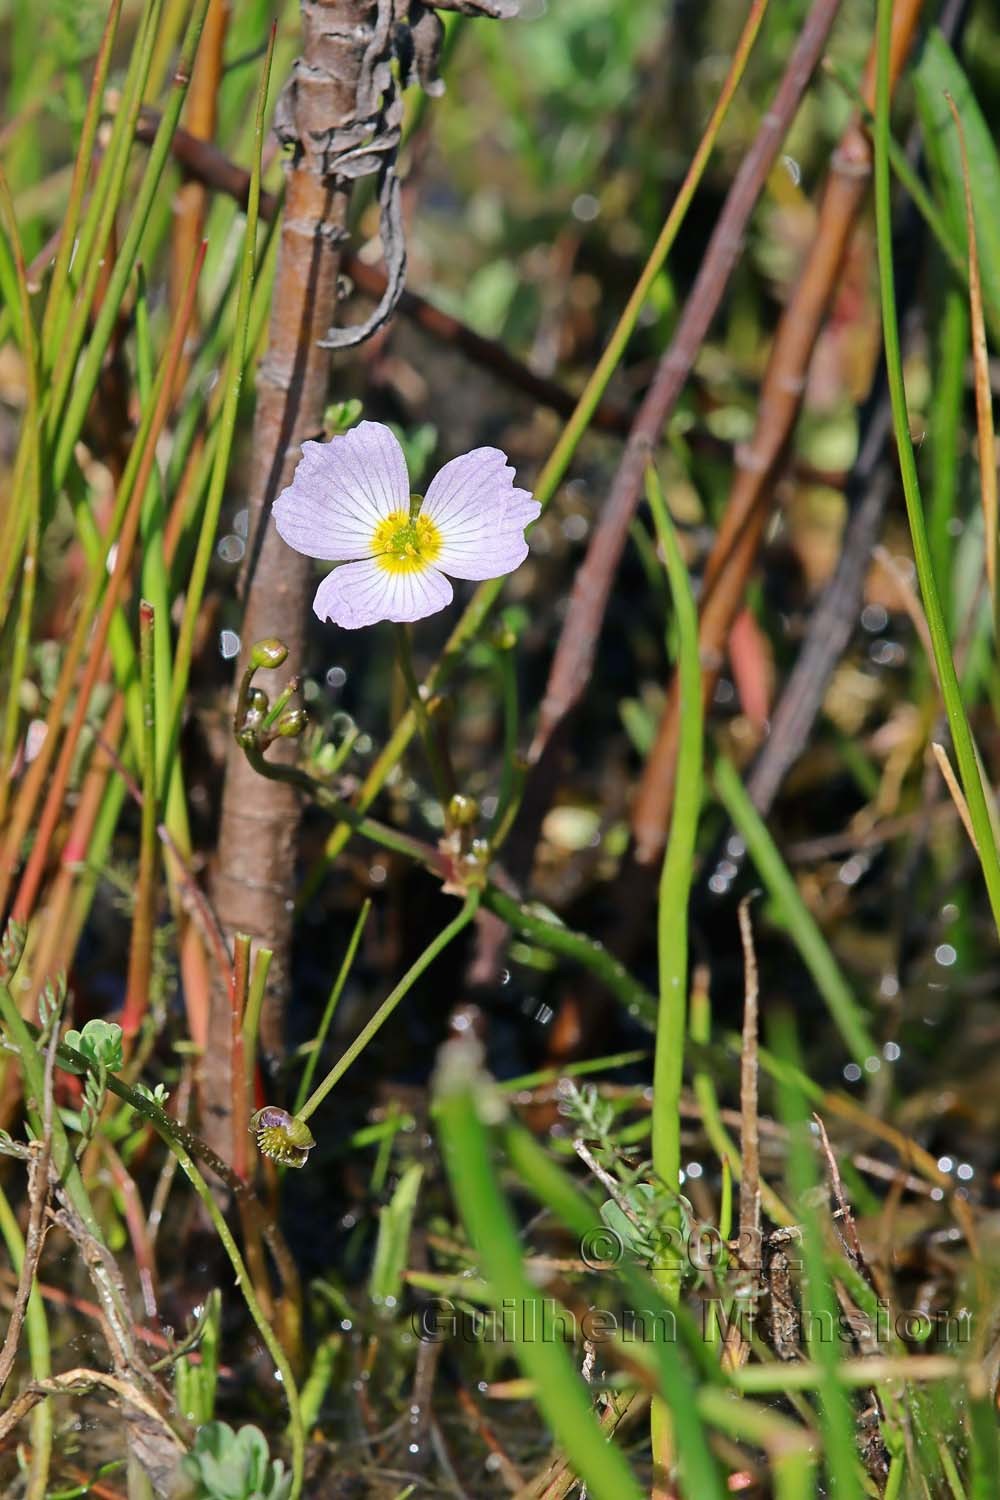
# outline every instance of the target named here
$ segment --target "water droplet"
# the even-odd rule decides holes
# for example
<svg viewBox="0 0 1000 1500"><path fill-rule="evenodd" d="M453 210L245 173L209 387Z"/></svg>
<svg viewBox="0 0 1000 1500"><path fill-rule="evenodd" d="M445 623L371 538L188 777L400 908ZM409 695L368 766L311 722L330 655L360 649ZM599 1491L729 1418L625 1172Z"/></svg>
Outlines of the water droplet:
<svg viewBox="0 0 1000 1500"><path fill-rule="evenodd" d="M862 1073L861 1069L856 1063L851 1062L844 1067L843 1072L844 1079L850 1082L856 1082L861 1079Z"/></svg>
<svg viewBox="0 0 1000 1500"><path fill-rule="evenodd" d="M234 534L229 534L221 538L217 546L217 554L222 561L231 564L237 563L243 558L246 548L245 543L242 538Z"/></svg>
<svg viewBox="0 0 1000 1500"><path fill-rule="evenodd" d="M888 613L882 605L876 604L868 604L861 613L861 623L863 628L873 635L877 635L884 631L888 623Z"/></svg>
<svg viewBox="0 0 1000 1500"><path fill-rule="evenodd" d="M956 1174L959 1179L963 1181L968 1181L972 1179L974 1175L974 1169L969 1163L961 1163L957 1168Z"/></svg>
<svg viewBox="0 0 1000 1500"><path fill-rule="evenodd" d="M953 945L946 943L938 945L935 951L935 961L940 965L946 967L950 967L956 962L957 956L957 952Z"/></svg>
<svg viewBox="0 0 1000 1500"><path fill-rule="evenodd" d="M571 208L574 217L581 222L591 222L597 218L600 212L600 202L594 195L587 193L581 193L573 201Z"/></svg>
<svg viewBox="0 0 1000 1500"><path fill-rule="evenodd" d="M953 1169L955 1165L953 1159L946 1155L939 1158L937 1162L937 1166L940 1171L944 1173L950 1173Z"/></svg>
<svg viewBox="0 0 1000 1500"><path fill-rule="evenodd" d="M331 666L326 674L326 681L328 686L334 689L338 689L346 683L347 677L346 671L341 666Z"/></svg>
<svg viewBox="0 0 1000 1500"><path fill-rule="evenodd" d="M238 655L240 648L240 639L236 632L225 628L219 634L219 647L221 655L226 659L232 659Z"/></svg>
<svg viewBox="0 0 1000 1500"><path fill-rule="evenodd" d="M901 1048L896 1042L887 1042L883 1048L883 1057L890 1062L894 1062L898 1060L901 1055Z"/></svg>

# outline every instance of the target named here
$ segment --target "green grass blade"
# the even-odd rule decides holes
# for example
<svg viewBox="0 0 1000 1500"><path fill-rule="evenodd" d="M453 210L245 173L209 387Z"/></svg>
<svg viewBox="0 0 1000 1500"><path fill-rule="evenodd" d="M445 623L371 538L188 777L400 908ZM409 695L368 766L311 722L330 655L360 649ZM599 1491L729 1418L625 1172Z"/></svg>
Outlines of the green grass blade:
<svg viewBox="0 0 1000 1500"><path fill-rule="evenodd" d="M662 1322L666 1337L644 1338L645 1347L655 1367L661 1395L670 1412L684 1494L691 1500L723 1500L725 1492L696 1404L695 1379L696 1370L702 1385L723 1384L716 1356L682 1302L670 1307L655 1282L626 1255L615 1268L634 1308L644 1319L649 1317L653 1330ZM524 1128L508 1124L503 1133L507 1159L527 1189L581 1239L590 1235L600 1220L599 1211Z"/></svg>
<svg viewBox="0 0 1000 1500"><path fill-rule="evenodd" d="M219 422L218 439L196 550L188 581L185 604L174 655L170 740L168 750L168 766L176 753L194 643L194 637L213 550L235 432L239 396L245 364L256 255L262 161L267 98L275 35L272 28L258 93L255 121L254 150L241 264L234 335L225 380L225 393Z"/></svg>
<svg viewBox="0 0 1000 1500"><path fill-rule="evenodd" d="M895 281L892 257L891 174L888 151L890 131L890 46L892 15L892 0L879 0L875 149L875 197L878 256L884 340L895 435L920 590L932 642L934 657L962 783L977 841L979 857L995 924L1000 933L1000 864L978 760L957 677L933 566L909 425L895 295ZM971 97L963 79L949 75L964 117ZM993 256L992 239L984 244L983 263L992 255L994 268L1000 275L1000 242ZM956 168L953 181L961 185L961 172ZM943 57L939 46L935 55Z"/></svg>
<svg viewBox="0 0 1000 1500"><path fill-rule="evenodd" d="M660 880L657 919L659 982L659 1005L654 1072L653 1137L653 1165L658 1176L671 1192L680 1192L680 1127L679 1104L683 1070L688 978L688 910L702 797L703 717L697 610L684 562L654 469L647 469L646 491L665 558L677 625L682 724L673 812Z"/></svg>
<svg viewBox="0 0 1000 1500"><path fill-rule="evenodd" d="M535 1400L572 1467L595 1500L641 1500L642 1493L623 1456L600 1432L589 1395L560 1340L544 1336L545 1299L525 1271L515 1223L497 1183L487 1132L482 1122L468 1071L462 1066L450 1074L442 1066L436 1117L453 1196L488 1280L505 1312L504 1325L513 1329L513 1352L526 1376L535 1382Z"/></svg>
<svg viewBox="0 0 1000 1500"><path fill-rule="evenodd" d="M774 903L780 918L796 945L851 1056L861 1067L877 1050L862 1011L844 977L815 919L809 911L766 826L751 802L738 772L728 760L721 758L716 762L714 781L719 797L746 845L751 858Z"/></svg>
<svg viewBox="0 0 1000 1500"><path fill-rule="evenodd" d="M814 1203L818 1174L808 1106L793 1080L792 1069L802 1070L793 1027L789 1017L774 1018L772 1047L778 1058L790 1065L778 1086L779 1113L789 1132L788 1174L794 1211L803 1227L803 1318L807 1351L819 1368L820 1419L824 1438L824 1456L832 1492L841 1500L862 1496L854 1414L846 1394L837 1377L840 1344L838 1336L840 1310L827 1264L821 1226Z"/></svg>

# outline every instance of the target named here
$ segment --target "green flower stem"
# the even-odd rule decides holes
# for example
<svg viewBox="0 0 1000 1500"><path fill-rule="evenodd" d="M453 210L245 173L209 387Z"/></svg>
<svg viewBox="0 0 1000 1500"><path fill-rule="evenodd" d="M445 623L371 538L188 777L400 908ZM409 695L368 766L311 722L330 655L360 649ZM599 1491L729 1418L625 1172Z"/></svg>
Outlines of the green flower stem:
<svg viewBox="0 0 1000 1500"><path fill-rule="evenodd" d="M417 728L422 740L437 794L443 808L447 808L449 798L453 790L452 780L435 739L426 702L416 677L413 663L410 630L406 624L397 623L393 627L397 658Z"/></svg>
<svg viewBox="0 0 1000 1500"><path fill-rule="evenodd" d="M963 788L976 837L979 857L994 921L1000 933L1000 863L975 748L960 689L934 572L909 425L896 304L892 254L890 132L890 52L893 0L878 0L878 40L874 150L876 227L884 342L897 448L917 573L937 670Z"/></svg>
<svg viewBox="0 0 1000 1500"><path fill-rule="evenodd" d="M503 710L504 753L496 811L493 819L490 840L492 848L496 851L501 847L513 823L523 787L524 771L518 755L519 705L516 663L512 645L500 644L495 650Z"/></svg>
<svg viewBox="0 0 1000 1500"><path fill-rule="evenodd" d="M591 374L575 408L535 484L534 495L545 511L553 498L624 353L646 301L681 228L743 74L767 8L768 0L754 0L718 99L682 185L605 350ZM441 657L429 673L423 688L428 695L444 684L462 657L467 645L477 636L502 591L506 580L502 578L481 583L450 635ZM359 792L357 807L362 813L371 805L418 728L412 710L401 718L390 740L373 765ZM308 900L329 864L336 858L351 837L351 825L342 822L330 835L323 855L306 880L300 900Z"/></svg>
<svg viewBox="0 0 1000 1500"><path fill-rule="evenodd" d="M313 1042L297 1091L293 1113L298 1115L308 1097L319 1058L345 984L353 965L355 955L372 907L371 898L366 898L357 919L339 970L326 1003L320 1025Z"/></svg>
<svg viewBox="0 0 1000 1500"><path fill-rule="evenodd" d="M482 904L516 930L550 952L580 964L604 982L634 1017L651 1028L656 1018L656 1002L650 993L625 967L597 941L564 926L524 905L487 879L482 892ZM338 817L350 829L382 847L417 861L439 877L449 874L445 859L434 847L355 812L328 787L297 768L269 762L257 746L243 744L244 752L254 769L269 779L284 780L303 789L317 804Z"/></svg>
<svg viewBox="0 0 1000 1500"><path fill-rule="evenodd" d="M300 769L269 761L258 747L243 743L244 753L252 766L259 774L269 779L287 782L298 787L320 807L348 823L352 830L375 844L415 860L441 873L441 858L433 847L377 821L358 814L327 786Z"/></svg>
<svg viewBox="0 0 1000 1500"><path fill-rule="evenodd" d="M407 971L355 1040L347 1049L301 1108L296 1111L296 1118L303 1121L309 1118L378 1032L414 984L430 965L473 919L480 902L480 891L472 888L467 895L460 912L433 940Z"/></svg>
<svg viewBox="0 0 1000 1500"><path fill-rule="evenodd" d="M653 1026L656 1016L656 1002L650 992L631 975L624 965L595 940L555 922L524 905L492 883L487 883L483 893L483 904L512 928L550 952L580 964L607 985L634 1018L649 1026Z"/></svg>

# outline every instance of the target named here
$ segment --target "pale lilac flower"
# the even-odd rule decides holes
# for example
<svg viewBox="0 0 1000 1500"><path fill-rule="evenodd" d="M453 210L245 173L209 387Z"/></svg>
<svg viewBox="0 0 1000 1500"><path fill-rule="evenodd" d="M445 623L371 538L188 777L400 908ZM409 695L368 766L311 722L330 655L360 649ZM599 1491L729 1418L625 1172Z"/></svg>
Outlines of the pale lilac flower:
<svg viewBox="0 0 1000 1500"><path fill-rule="evenodd" d="M528 555L523 528L540 514L540 506L528 492L513 486L514 471L502 451L484 446L450 461L433 477L424 497L411 495L403 451L388 426L366 421L326 443L306 441L292 481L272 506L277 531L290 546L306 555L340 564L321 582L313 604L318 617L351 629L381 621L416 621L445 607L454 595L446 574L470 581L497 578L514 570Z"/></svg>

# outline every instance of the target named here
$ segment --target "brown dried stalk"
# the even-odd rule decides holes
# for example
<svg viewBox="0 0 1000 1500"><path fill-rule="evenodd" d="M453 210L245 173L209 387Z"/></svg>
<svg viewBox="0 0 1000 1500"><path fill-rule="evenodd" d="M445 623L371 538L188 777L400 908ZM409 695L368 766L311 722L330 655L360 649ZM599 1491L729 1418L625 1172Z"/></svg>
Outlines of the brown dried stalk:
<svg viewBox="0 0 1000 1500"><path fill-rule="evenodd" d="M0 1396L4 1390L16 1360L20 1337L44 1244L50 1192L52 1089L55 1053L58 1042L58 1024L52 1030L47 1048L44 1078L43 1127L42 1139L29 1146L28 1171L28 1192L29 1211L24 1243L24 1251L12 1310L0 1354Z"/></svg>
<svg viewBox="0 0 1000 1500"><path fill-rule="evenodd" d="M735 473L727 507L706 567L700 609L700 639L706 700L713 692L730 628L743 599L773 502L775 482L801 407L810 360L841 273L850 240L866 197L872 166L872 146L859 117L855 115L834 154L810 250L777 331L762 385L756 429L749 443L737 451ZM678 736L678 690L675 678L633 810L632 825L636 859L640 865L655 864L663 851L672 800ZM923 0L900 0L893 12L891 76L895 85L911 45ZM863 92L866 104L873 105L875 64L873 48L867 67Z"/></svg>
<svg viewBox="0 0 1000 1500"><path fill-rule="evenodd" d="M291 477L303 440L321 435L331 357L318 343L334 321L341 257L340 242L345 237L350 184L329 174L325 146L328 130L353 119L367 48L371 45L378 7L372 0L303 0L304 53L292 76L287 125L298 139L287 167L285 206L269 329L269 347L257 378L252 464L247 491L250 545L243 582L244 612L236 680L243 676L250 648L259 639L278 636L289 647L289 664L301 661L311 563L284 545L269 523L270 503ZM213 894L217 914L227 932L243 931L275 953L260 1028L263 1050L272 1057L280 1054L288 973L299 800L291 786L258 778L238 746L229 744ZM203 1130L210 1143L227 1162L235 1157L231 1113L232 1038L230 1004L225 987L215 981L208 1022L208 1054L213 1062L201 1078ZM290 743L280 742L275 754L295 753ZM291 673L291 665L276 679L280 687Z"/></svg>
<svg viewBox="0 0 1000 1500"><path fill-rule="evenodd" d="M247 494L250 541L241 589L244 608L236 681L241 679L254 642L276 636L288 647L287 663L274 680L279 691L302 658L311 562L284 545L269 522L271 502L291 477L303 440L321 435L332 347L353 346L381 325L396 303L405 267L398 185L392 169L399 140L401 104L394 60L399 21L394 0L300 0L305 46L276 112L276 130L290 153L267 353L258 375L252 463ZM216 909L227 933L244 932L274 953L259 1026L262 1051L270 1061L281 1055L289 966L299 795L286 781L261 779L235 742L229 742L214 888ZM379 308L363 326L340 330L333 328L352 181L377 171L388 284ZM232 1037L228 993L218 982L212 992L207 1043L212 1062L201 1080L204 1130L225 1160L233 1160ZM432 9L414 8L409 36L412 46L410 74L435 93L435 65L443 27ZM506 13L506 0L440 0L445 8L489 15ZM275 757L295 756L292 741L278 741Z"/></svg>
<svg viewBox="0 0 1000 1500"><path fill-rule="evenodd" d="M817 64L839 6L839 0L815 0L778 89L733 182L673 338L639 410L610 493L596 525L583 565L578 571L548 682L530 758L537 762L562 721L578 702L590 680L596 647L614 579L642 491L645 467L683 388L742 252L747 224Z"/></svg>

